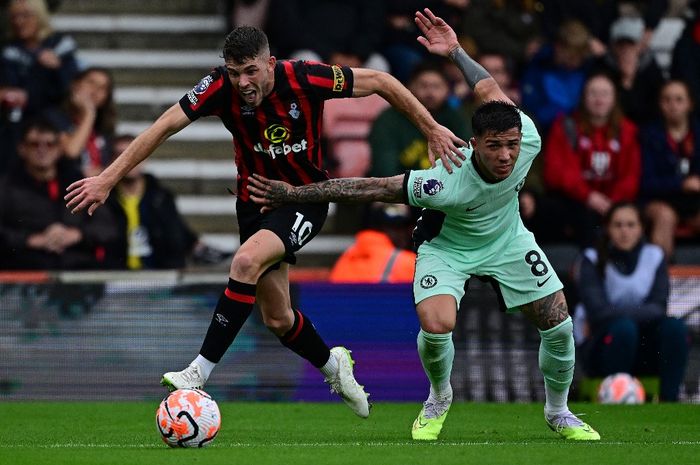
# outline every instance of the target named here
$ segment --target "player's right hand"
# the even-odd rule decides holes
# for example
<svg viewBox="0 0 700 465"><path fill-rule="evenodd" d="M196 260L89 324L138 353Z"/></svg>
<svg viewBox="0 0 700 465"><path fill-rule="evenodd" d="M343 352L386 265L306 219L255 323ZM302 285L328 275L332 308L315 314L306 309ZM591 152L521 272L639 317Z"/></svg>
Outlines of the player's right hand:
<svg viewBox="0 0 700 465"><path fill-rule="evenodd" d="M105 203L111 189L111 186L100 176L95 176L82 179L71 184L67 189L67 193L64 197L68 209L74 214L79 212L87 208L88 215L92 215L97 208Z"/></svg>

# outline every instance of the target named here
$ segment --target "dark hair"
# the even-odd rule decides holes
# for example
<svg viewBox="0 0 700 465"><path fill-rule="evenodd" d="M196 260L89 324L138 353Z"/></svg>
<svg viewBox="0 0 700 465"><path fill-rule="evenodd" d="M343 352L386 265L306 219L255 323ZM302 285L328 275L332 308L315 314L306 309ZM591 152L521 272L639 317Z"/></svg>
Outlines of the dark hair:
<svg viewBox="0 0 700 465"><path fill-rule="evenodd" d="M22 128L20 132L20 141L24 142L27 136L30 132L34 130L38 132L51 133L58 136L60 132L57 126L50 120L46 118L41 116L37 116L28 120L22 124Z"/></svg>
<svg viewBox="0 0 700 465"><path fill-rule="evenodd" d="M223 57L225 61L232 60L237 64L241 64L248 60L266 52L270 54L268 38L265 33L261 30L255 27L249 26L239 26L232 30L226 37L223 49Z"/></svg>
<svg viewBox="0 0 700 465"><path fill-rule="evenodd" d="M603 218L603 232L596 246L597 258L596 269L601 278L605 278L605 270L609 259L610 247L610 237L608 233L608 228L611 222L613 215L619 210L623 208L630 208L635 211L641 224L643 224L642 214L637 204L630 201L622 201L613 204Z"/></svg>
<svg viewBox="0 0 700 465"><path fill-rule="evenodd" d="M109 139L113 136L116 125L117 114L116 107L113 96L114 92L114 79L111 71L107 68L94 66L96 67L89 67L81 71L73 77L72 82L76 83L84 79L91 73L100 73L106 76L108 80L108 88L106 100L100 107L96 108L96 115L93 127L99 133ZM78 110L72 103L69 96L67 103L70 115L74 115Z"/></svg>
<svg viewBox="0 0 700 465"><path fill-rule="evenodd" d="M415 66L413 67L409 76L408 82L411 83L423 74L431 72L438 74L442 78L445 83L449 83L449 79L441 62L436 60L427 60L420 62Z"/></svg>
<svg viewBox="0 0 700 465"><path fill-rule="evenodd" d="M478 107L472 118L472 128L475 136L483 136L488 132L501 133L513 128L517 128L518 130L522 130L522 124L520 115L517 107L513 104L502 101L490 101Z"/></svg>

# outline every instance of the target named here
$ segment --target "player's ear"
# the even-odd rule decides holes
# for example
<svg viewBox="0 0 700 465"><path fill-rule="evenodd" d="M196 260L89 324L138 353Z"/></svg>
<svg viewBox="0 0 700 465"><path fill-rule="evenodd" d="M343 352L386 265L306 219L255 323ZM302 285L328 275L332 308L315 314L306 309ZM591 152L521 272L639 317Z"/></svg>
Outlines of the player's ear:
<svg viewBox="0 0 700 465"><path fill-rule="evenodd" d="M469 143L472 149L475 149L477 146L477 141L476 137L472 137L469 139Z"/></svg>
<svg viewBox="0 0 700 465"><path fill-rule="evenodd" d="M276 57L274 56L270 56L268 59L268 66L270 70L273 70L275 66L276 62Z"/></svg>

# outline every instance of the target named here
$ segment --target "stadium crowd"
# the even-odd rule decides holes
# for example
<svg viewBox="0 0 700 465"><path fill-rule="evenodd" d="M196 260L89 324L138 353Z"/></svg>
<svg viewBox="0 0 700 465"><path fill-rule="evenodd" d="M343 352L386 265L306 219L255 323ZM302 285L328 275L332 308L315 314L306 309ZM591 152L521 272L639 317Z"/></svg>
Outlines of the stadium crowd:
<svg viewBox="0 0 700 465"><path fill-rule="evenodd" d="M474 109L474 98L454 64L429 56L416 41L418 32L412 18L417 9L428 6L456 27L462 46L494 76L509 97L534 117L544 142L543 151L521 193L521 214L540 242L571 242L583 248L593 245L601 234L601 220L616 201L635 201L643 212L649 240L663 249L670 264L674 261L675 239L696 240L700 235L700 129L694 104L700 91L700 7L696 1L618 1L444 0L351 2L298 0L247 0L226 2L230 27L244 22L262 26L270 36L274 55L387 70L400 79L439 122L464 139L472 135L469 122ZM110 70L79 62L73 38L51 30L50 11L60 10L61 3L38 0L2 1L2 18L6 24L0 69L0 170L4 203L13 189L34 190L59 210L61 202L54 180L27 177L29 158L49 160L48 152L59 151L56 164L89 176L98 173L107 165L124 135L115 133L118 116L113 94L115 83ZM119 239L107 234L90 240L91 263L81 262L80 268L184 267L190 258L211 264L224 259L225 253L204 246L181 220L185 246L177 246L178 259L159 262L153 255L160 233L147 230L152 210L115 199L105 221L118 226ZM427 143L404 116L391 107L368 111L368 132L358 143L368 149L368 163L351 165L352 151L325 154L330 173L352 176L393 174L428 164ZM35 251L37 241L30 240L62 222L48 214L44 222L26 221L26 211L4 206L0 214L0 267L7 269L36 268L74 268L73 261L54 258L82 244L68 244L65 250L44 250L44 259L28 261L26 251ZM661 18L671 10L684 13L685 28L673 48L671 64L660 66L650 45ZM29 125L57 135L57 146L27 139ZM349 100L332 102L335 114L341 114ZM329 148L335 133L326 127ZM331 35L323 24L336 24Z"/></svg>
<svg viewBox="0 0 700 465"><path fill-rule="evenodd" d="M695 104L700 96L700 1L651 0L634 2L569 0L367 0L350 2L330 0L245 0L228 2L228 25L252 24L265 28L276 56L383 70L396 76L437 120L465 141L471 136L470 120L476 106L474 96L454 63L431 56L416 41L415 11L427 6L456 28L462 45L495 79L509 98L535 119L544 146L519 197L523 221L541 244L568 242L589 251L606 239L604 221L622 201L640 211L649 243L658 246L668 264L675 262L675 240L696 241L700 238L700 122ZM62 198L67 186L81 177L96 175L124 150L134 136L116 133L118 115L113 96L116 83L110 70L77 60L77 44L70 36L51 30L50 11L60 10L60 1L7 0L0 3L4 32L0 60L0 270L159 269L222 263L231 254L204 244L176 209L174 194L138 166L120 182L105 206L94 215L71 215ZM334 151L333 137L347 137L327 126L326 168L336 176L389 176L429 166L427 140L402 113L381 103L364 106L368 129L351 151ZM410 281L414 267L409 231L421 212L401 213L397 219L369 204L352 249L348 250L333 271L332 282L356 282L360 277L377 281ZM663 16L683 5L684 29L672 49L672 59L666 67L659 64L650 43ZM679 367L673 366L668 384L664 381L664 400L677 400ZM348 99L328 104L339 122L344 111L357 113L357 104ZM603 341L607 328L592 326L595 337ZM359 149L369 154L365 164L355 161ZM592 275L596 264L581 257ZM589 316L598 311L590 303ZM590 370L603 375L612 370Z"/></svg>

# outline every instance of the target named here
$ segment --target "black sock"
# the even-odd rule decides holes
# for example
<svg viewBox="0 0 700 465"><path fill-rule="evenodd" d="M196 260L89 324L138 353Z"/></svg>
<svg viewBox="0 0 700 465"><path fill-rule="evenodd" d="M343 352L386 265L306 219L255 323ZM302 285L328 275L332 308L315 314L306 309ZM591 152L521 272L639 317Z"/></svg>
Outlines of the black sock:
<svg viewBox="0 0 700 465"><path fill-rule="evenodd" d="M255 302L256 285L238 282L229 278L228 286L221 296L216 306L213 317L199 353L208 360L217 364L230 346L241 328L251 313Z"/></svg>
<svg viewBox="0 0 700 465"><path fill-rule="evenodd" d="M299 311L294 310L295 319L292 327L289 331L279 338L282 344L307 360L317 368L323 367L327 362L330 356L330 350L317 332L311 321Z"/></svg>

